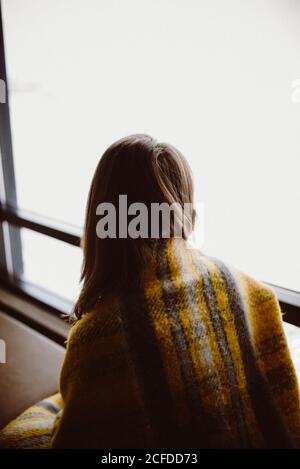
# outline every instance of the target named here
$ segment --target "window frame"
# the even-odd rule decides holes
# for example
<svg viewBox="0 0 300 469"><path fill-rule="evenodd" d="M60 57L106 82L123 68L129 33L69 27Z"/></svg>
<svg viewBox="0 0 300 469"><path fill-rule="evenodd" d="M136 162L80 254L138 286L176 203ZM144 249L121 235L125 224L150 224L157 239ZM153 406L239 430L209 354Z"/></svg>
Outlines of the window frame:
<svg viewBox="0 0 300 469"><path fill-rule="evenodd" d="M0 282L15 293L49 308L52 312L61 313L69 313L72 308L72 302L66 300L51 292L45 290L21 279L23 270L23 265L20 229L25 228L56 239L63 242L79 247L82 233L78 230L62 223L51 220L39 215L19 209L18 206L13 157L13 148L10 122L9 101L9 89L7 79L2 14L0 1L0 78L6 83L6 102L0 104L0 186L1 190L0 195ZM300 327L300 293L275 285L271 285L274 289L280 302L282 310L285 314L284 319Z"/></svg>
<svg viewBox="0 0 300 469"><path fill-rule="evenodd" d="M0 209L2 213L4 203L8 203L17 206L16 190L12 150L12 143L10 121L7 78L6 69L4 43L2 13L0 4L0 77L4 81L6 88L6 98L5 103L0 103L0 184L1 188L0 199ZM0 259L0 268L5 271L8 275L20 275L23 271L23 266L21 246L21 239L19 230L13 225L1 223L0 232L0 246L1 250Z"/></svg>

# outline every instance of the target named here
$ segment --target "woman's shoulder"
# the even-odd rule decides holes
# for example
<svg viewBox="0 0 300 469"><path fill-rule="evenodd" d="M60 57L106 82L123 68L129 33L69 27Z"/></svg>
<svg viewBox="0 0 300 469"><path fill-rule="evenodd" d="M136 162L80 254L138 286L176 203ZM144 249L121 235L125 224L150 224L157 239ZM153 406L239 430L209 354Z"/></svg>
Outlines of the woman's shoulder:
<svg viewBox="0 0 300 469"><path fill-rule="evenodd" d="M88 311L78 320L72 325L68 339L68 347L75 344L83 344L88 341L92 341L96 339L116 334L120 331L121 323L119 311L120 311L119 300L115 297L111 297L108 299L101 299L95 304L93 308Z"/></svg>
<svg viewBox="0 0 300 469"><path fill-rule="evenodd" d="M228 290L229 294L236 294L237 291L245 297L247 297L252 304L258 304L273 300L277 297L273 287L267 284L228 262L222 260L218 258L210 256L198 250L192 250L192 257L198 271L206 280L213 283L213 282L221 288L225 287Z"/></svg>

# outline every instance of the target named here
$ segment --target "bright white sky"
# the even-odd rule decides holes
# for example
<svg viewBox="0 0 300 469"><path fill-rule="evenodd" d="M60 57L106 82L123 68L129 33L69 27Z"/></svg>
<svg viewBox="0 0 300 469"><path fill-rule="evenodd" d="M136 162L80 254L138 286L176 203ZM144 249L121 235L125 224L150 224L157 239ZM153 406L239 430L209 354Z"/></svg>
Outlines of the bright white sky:
<svg viewBox="0 0 300 469"><path fill-rule="evenodd" d="M24 208L77 225L82 225L88 188L97 162L106 147L116 139L131 133L144 132L175 145L187 156L194 173L197 200L205 204L204 251L229 262L259 279L300 291L300 138L300 100L293 100L293 83L300 78L300 2L296 0L98 0L2 0L5 32L15 164L19 204ZM57 241L23 230L25 277L67 297L73 297L79 274L80 252Z"/></svg>

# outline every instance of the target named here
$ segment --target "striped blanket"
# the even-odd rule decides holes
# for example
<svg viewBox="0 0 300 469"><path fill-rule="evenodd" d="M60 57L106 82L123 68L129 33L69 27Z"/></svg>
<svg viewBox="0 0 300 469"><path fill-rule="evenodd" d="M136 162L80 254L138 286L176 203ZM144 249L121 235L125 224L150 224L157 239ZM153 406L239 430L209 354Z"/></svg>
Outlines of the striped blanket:
<svg viewBox="0 0 300 469"><path fill-rule="evenodd" d="M140 288L133 286L123 298L103 299L95 309L85 316L73 327L61 375L61 391L64 402L64 411L52 444L57 448L140 448L211 448L300 447L300 418L299 387L284 334L280 309L274 292L268 287L217 260L209 258L197 251L189 249L184 240L172 239L161 244L152 263L147 268Z"/></svg>
<svg viewBox="0 0 300 469"><path fill-rule="evenodd" d="M122 297L102 299L97 306L74 325L69 338L60 381L63 409L58 417L38 415L35 435L42 437L31 441L34 447L48 446L50 435L52 448L278 448L300 447L300 418L299 387L286 342L279 305L272 289L217 260L207 257L198 251L189 249L185 241L172 239L161 244L152 263L147 267L140 287L135 286ZM4 439L8 438L17 422L5 428ZM28 447L28 442L21 438L14 444ZM26 430L26 418L21 416L22 424Z"/></svg>
<svg viewBox="0 0 300 469"><path fill-rule="evenodd" d="M26 410L18 417L7 425L0 433L0 449L43 449L51 447L51 440L54 429L54 423L62 408L62 400L61 395L58 393L45 399L44 399Z"/></svg>

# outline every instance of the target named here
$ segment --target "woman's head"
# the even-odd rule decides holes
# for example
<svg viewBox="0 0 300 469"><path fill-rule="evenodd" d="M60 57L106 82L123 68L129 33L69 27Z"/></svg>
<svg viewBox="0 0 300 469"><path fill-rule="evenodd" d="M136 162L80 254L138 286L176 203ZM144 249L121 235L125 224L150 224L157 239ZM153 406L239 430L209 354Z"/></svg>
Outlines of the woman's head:
<svg viewBox="0 0 300 469"><path fill-rule="evenodd" d="M167 228L167 236L172 237L176 235L174 228L180 224L182 237L186 239L193 227L195 214L193 207L193 185L191 171L183 155L172 145L165 143L159 143L149 135L135 134L119 140L111 145L103 154L98 164L92 181L87 204L85 224L82 245L83 249L82 288L79 298L75 306L75 314L78 318L94 305L100 295L125 289L136 280L148 261L153 251L153 239L163 239ZM134 216L124 212L124 206L119 205L120 197L125 198L127 208L132 207L131 213L137 214L141 223L135 222L135 237L130 236L130 230L124 231L124 220L128 227ZM104 224L105 211L99 207L107 208L109 204L112 209L106 237L99 237L98 223ZM163 207L176 207L169 212L168 228L162 218ZM178 209L187 208L180 213L185 215L180 219ZM159 214L159 219L152 214ZM142 234L137 236L139 229ZM139 211L142 204L143 211Z"/></svg>

